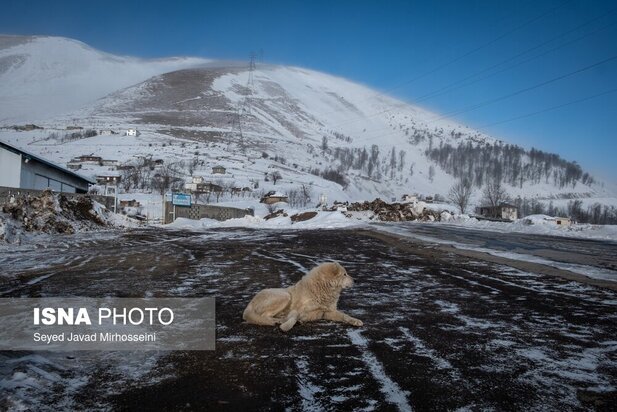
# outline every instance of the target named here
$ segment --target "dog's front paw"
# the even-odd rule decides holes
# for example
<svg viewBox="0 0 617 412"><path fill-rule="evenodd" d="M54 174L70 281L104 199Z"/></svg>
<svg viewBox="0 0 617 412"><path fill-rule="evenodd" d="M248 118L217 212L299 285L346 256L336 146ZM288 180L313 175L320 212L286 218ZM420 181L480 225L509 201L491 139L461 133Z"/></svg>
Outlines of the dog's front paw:
<svg viewBox="0 0 617 412"><path fill-rule="evenodd" d="M363 322L360 320L355 318L351 318L349 322L349 324L350 324L354 326L359 327L363 326Z"/></svg>
<svg viewBox="0 0 617 412"><path fill-rule="evenodd" d="M280 324L279 328L284 332L288 332L294 325L294 323L287 321L281 324Z"/></svg>

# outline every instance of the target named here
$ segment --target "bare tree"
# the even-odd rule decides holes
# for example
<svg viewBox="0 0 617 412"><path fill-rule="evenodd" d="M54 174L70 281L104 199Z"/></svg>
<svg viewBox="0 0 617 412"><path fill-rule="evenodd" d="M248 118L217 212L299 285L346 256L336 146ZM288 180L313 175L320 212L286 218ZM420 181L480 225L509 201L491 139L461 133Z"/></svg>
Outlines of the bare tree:
<svg viewBox="0 0 617 412"><path fill-rule="evenodd" d="M312 188L311 186L306 184L302 184L300 190L300 195L303 206L306 206L311 200L312 192Z"/></svg>
<svg viewBox="0 0 617 412"><path fill-rule="evenodd" d="M406 153L404 150L400 150L398 154L399 156L398 167L398 171L401 173L404 167Z"/></svg>
<svg viewBox="0 0 617 412"><path fill-rule="evenodd" d="M276 203L267 203L266 206L266 208L269 214L271 214L278 210L278 207Z"/></svg>
<svg viewBox="0 0 617 412"><path fill-rule="evenodd" d="M276 185L276 182L282 178L282 176L279 171L275 171L270 174L270 178L272 179L274 185Z"/></svg>
<svg viewBox="0 0 617 412"><path fill-rule="evenodd" d="M296 189L291 189L287 191L288 204L293 207L297 207L301 206L300 203L300 195L298 190Z"/></svg>
<svg viewBox="0 0 617 412"><path fill-rule="evenodd" d="M155 174L152 180L152 187L158 191L162 195L166 193L170 189L177 188L182 181L178 176L176 171L168 165L162 167L159 172Z"/></svg>
<svg viewBox="0 0 617 412"><path fill-rule="evenodd" d="M468 179L462 178L456 183L452 186L449 192L448 197L459 209L461 213L465 213L465 211L469 203L470 198L473 193L472 182Z"/></svg>
<svg viewBox="0 0 617 412"><path fill-rule="evenodd" d="M497 179L493 179L492 181L488 182L483 190L483 202L492 207L493 211L494 217L497 217L497 208L500 204L509 200L509 197L506 191L501 185L501 181Z"/></svg>
<svg viewBox="0 0 617 412"><path fill-rule="evenodd" d="M435 169L433 165L432 164L429 168L429 181L432 183L434 179L435 173Z"/></svg>

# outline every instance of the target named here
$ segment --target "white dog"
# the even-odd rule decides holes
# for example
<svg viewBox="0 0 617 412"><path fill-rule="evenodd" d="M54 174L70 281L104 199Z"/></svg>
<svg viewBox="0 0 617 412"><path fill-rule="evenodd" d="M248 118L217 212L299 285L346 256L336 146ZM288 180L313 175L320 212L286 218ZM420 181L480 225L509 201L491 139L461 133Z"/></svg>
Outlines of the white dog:
<svg viewBox="0 0 617 412"><path fill-rule="evenodd" d="M287 288L275 288L265 289L257 293L244 310L243 319L248 322L259 325L275 325L280 323L280 330L289 331L298 321L307 322L322 319L347 323L354 326L362 326L363 322L336 309L341 290L353 286L353 280L339 263L333 262L319 265L303 276L301 280L294 285Z"/></svg>

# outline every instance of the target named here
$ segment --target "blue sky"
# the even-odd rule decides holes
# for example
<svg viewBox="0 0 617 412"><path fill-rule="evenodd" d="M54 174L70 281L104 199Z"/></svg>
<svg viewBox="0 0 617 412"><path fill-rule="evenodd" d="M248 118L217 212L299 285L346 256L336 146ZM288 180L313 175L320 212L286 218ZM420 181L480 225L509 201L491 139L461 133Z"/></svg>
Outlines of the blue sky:
<svg viewBox="0 0 617 412"><path fill-rule="evenodd" d="M465 1L224 1L52 1L4 0L0 17L0 32L12 34L47 34L75 38L107 52L145 57L184 55L246 60L251 50L263 50L265 62L302 66L346 77L441 113L449 113L498 98L581 69L617 55L617 4L613 1L551 0L491 1L487 0ZM514 143L556 152L568 159L578 161L585 169L614 181L617 174L617 136L615 120L617 109L617 86L617 58L542 87L462 113L454 119ZM491 124L604 93L608 94L515 121ZM430 94L465 78L474 83L434 96Z"/></svg>

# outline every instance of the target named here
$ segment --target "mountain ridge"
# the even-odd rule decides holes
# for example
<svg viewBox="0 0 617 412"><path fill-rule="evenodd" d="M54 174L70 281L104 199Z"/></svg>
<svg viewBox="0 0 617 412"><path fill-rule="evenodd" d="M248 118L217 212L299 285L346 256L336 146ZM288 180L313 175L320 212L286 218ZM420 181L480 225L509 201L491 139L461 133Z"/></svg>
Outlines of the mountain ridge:
<svg viewBox="0 0 617 412"><path fill-rule="evenodd" d="M195 147L193 153L167 153L174 162L193 162L197 156L203 163L218 162L231 152L240 157L226 165L243 175L243 184L257 180L273 170L287 170L287 184L319 183L322 190L342 200L367 199L380 196L390 199L409 192L446 195L450 186L467 172L456 169L465 161L454 157L448 148L471 144L496 157L485 165L487 170L469 170L469 176L480 182L486 182L488 170L501 178L500 165L507 153L509 163L503 163L506 176L503 181L512 197L549 198L572 197L614 197L613 193L591 179L576 168L575 163L525 150L509 150L510 144L458 123L439 118L437 114L386 95L343 78L299 67L261 64L253 72L243 65L205 60L186 62L189 66L156 74L133 84L119 87L100 97L64 114L50 116L45 124L56 127L77 122L93 129L103 125L120 129L136 125L142 132L141 141L135 141L135 148L143 148L142 141L149 139L152 146L176 140ZM252 173L240 173L251 161L258 165ZM79 145L88 146L88 139L82 139ZM91 56L97 63L99 55ZM61 155L59 161L69 161Z"/></svg>

